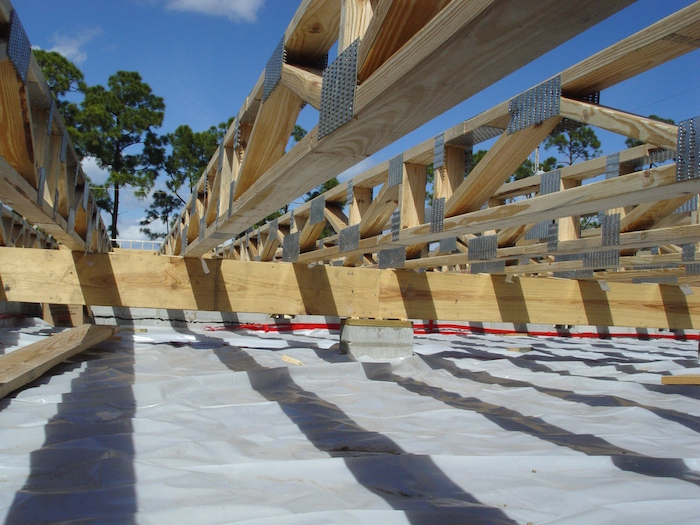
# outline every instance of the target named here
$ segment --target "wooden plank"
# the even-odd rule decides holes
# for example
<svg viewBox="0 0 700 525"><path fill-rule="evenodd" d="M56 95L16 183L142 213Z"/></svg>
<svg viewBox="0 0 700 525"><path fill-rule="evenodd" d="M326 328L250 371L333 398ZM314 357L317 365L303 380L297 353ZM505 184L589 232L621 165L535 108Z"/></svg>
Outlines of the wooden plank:
<svg viewBox="0 0 700 525"><path fill-rule="evenodd" d="M341 0L341 12L338 45L338 51L339 55L343 51L358 38L362 38L373 16L372 2L369 0Z"/></svg>
<svg viewBox="0 0 700 525"><path fill-rule="evenodd" d="M680 375L662 376L661 379L661 384L668 385L700 385L700 374L678 374Z"/></svg>
<svg viewBox="0 0 700 525"><path fill-rule="evenodd" d="M289 64L282 64L281 83L292 91L304 101L308 103L319 111L320 107L322 84L322 72L316 69L291 65Z"/></svg>
<svg viewBox="0 0 700 525"><path fill-rule="evenodd" d="M336 0L303 0L285 32L285 47L287 51L287 59L289 63L301 65L315 66L331 48L338 37L340 19L340 2Z"/></svg>
<svg viewBox="0 0 700 525"><path fill-rule="evenodd" d="M434 170L433 197L435 199L444 198L448 201L464 180L466 156L464 147L454 147L446 146L444 150L444 165Z"/></svg>
<svg viewBox="0 0 700 525"><path fill-rule="evenodd" d="M614 109L569 99L561 97L561 116L583 123L594 126L664 148L675 151L677 146L678 127L667 123L634 115Z"/></svg>
<svg viewBox="0 0 700 525"><path fill-rule="evenodd" d="M359 49L358 58L358 79L363 82L411 38L447 4L450 0L436 0L429 2L422 0L383 0L378 3L377 10L366 31Z"/></svg>
<svg viewBox="0 0 700 525"><path fill-rule="evenodd" d="M425 211L427 167L419 164L411 164L403 163L403 179L400 192L398 208L400 212L400 229L408 228L417 226L425 222ZM422 253L424 245L420 244L407 247L406 254L407 258L414 258L418 256Z"/></svg>
<svg viewBox="0 0 700 525"><path fill-rule="evenodd" d="M283 263L250 263L228 260L207 261L209 273L204 272L200 261L184 258L151 255L125 251L112 254L75 254L62 250L32 250L16 248L0 248L0 300L138 307L297 314L316 314L376 318L465 320L486 322L553 323L692 329L700 328L700 292L687 296L676 286L610 283L610 292L603 292L597 283L523 277L513 284L506 283L503 278L475 275L350 268Z"/></svg>
<svg viewBox="0 0 700 525"><path fill-rule="evenodd" d="M69 358L111 337L118 331L118 327L85 324L80 326L52 336L4 355L0 356L0 398L4 397L15 390L33 381L55 366Z"/></svg>
<svg viewBox="0 0 700 525"><path fill-rule="evenodd" d="M34 164L33 129L28 97L25 86L19 78L10 60L2 60L0 64L0 120L3 124L0 128L0 155L23 177L36 188L37 178Z"/></svg>
<svg viewBox="0 0 700 525"><path fill-rule="evenodd" d="M445 216L449 217L480 209L533 151L556 127L561 120L560 116L549 119L538 125L509 134L504 133L476 166L469 175L445 204Z"/></svg>
<svg viewBox="0 0 700 525"><path fill-rule="evenodd" d="M555 0L544 0L535 4L509 0L480 0L472 2L451 2L358 88L356 93L355 118L319 141L314 130L273 166L237 200L235 213L202 241L191 244L185 256L195 257L206 253L231 236L236 235L290 201L336 175L555 46L629 4L633 0L617 0L606 2L603 9L596 0L584 0L571 7ZM454 70L469 70L471 75L454 75ZM506 20L500 15L504 10L510 13ZM519 45L524 40L530 42L528 46ZM499 32L492 31L494 26L499 27Z"/></svg>
<svg viewBox="0 0 700 525"><path fill-rule="evenodd" d="M643 203L637 206L622 218L620 224L620 231L623 232L647 229L652 228L657 225L660 221L684 204L694 196L690 195L684 195L682 196L656 202Z"/></svg>

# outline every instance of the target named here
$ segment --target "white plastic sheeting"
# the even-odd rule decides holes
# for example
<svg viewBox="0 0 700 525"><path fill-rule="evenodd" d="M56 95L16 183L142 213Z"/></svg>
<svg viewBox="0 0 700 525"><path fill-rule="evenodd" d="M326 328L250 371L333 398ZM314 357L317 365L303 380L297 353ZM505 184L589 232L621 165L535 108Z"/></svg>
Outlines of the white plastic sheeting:
<svg viewBox="0 0 700 525"><path fill-rule="evenodd" d="M500 337L492 335L416 336L414 357L389 363L354 363L338 353L337 335L319 329L284 334L148 328L148 332L124 333L77 357L0 404L0 520L7 524L84 522L105 523L299 524L352 523L555 523L563 524L648 523L696 523L700 514L700 388L660 385L661 374L698 373L697 342ZM46 337L46 327L0 330L0 353ZM508 347L530 348L526 353L509 352Z"/></svg>

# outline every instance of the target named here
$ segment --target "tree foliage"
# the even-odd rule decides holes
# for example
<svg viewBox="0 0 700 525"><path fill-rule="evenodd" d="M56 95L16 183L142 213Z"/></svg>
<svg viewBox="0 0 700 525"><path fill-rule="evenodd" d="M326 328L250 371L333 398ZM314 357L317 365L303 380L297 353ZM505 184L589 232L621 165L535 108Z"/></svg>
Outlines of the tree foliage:
<svg viewBox="0 0 700 525"><path fill-rule="evenodd" d="M113 196L103 193L98 196L98 205L112 216L110 231L113 238L117 238L120 195L120 189L126 186L134 187L136 197L144 198L151 189L164 161L164 139L158 136L155 131L163 122L165 105L162 98L155 95L137 72L118 71L108 79L108 87L92 86L85 89L85 97L80 107L80 117L77 126L81 142L86 153L95 157L99 166L110 172L105 185L112 188Z"/></svg>
<svg viewBox="0 0 700 525"><path fill-rule="evenodd" d="M571 165L578 161L584 161L601 155L602 153L600 141L591 127L587 125L583 125L561 132L554 132L545 140L545 149L555 148L563 157L563 164Z"/></svg>
<svg viewBox="0 0 700 525"><path fill-rule="evenodd" d="M234 118L201 132L195 132L187 125L180 125L173 133L167 134L165 138L171 149L164 162L165 182L165 189L156 190L153 194L153 200L146 212L146 216L139 224L144 227L139 230L153 240L164 238L171 226L177 212L186 204L188 195L192 192L195 185L206 168L211 158ZM154 222L163 224L165 231L155 232L150 227Z"/></svg>
<svg viewBox="0 0 700 525"><path fill-rule="evenodd" d="M86 86L83 73L76 65L57 52L34 49L34 55L55 98L56 106L60 113L77 149L80 150L75 129L79 113L79 107L75 100L69 100L76 97L70 94L84 93Z"/></svg>

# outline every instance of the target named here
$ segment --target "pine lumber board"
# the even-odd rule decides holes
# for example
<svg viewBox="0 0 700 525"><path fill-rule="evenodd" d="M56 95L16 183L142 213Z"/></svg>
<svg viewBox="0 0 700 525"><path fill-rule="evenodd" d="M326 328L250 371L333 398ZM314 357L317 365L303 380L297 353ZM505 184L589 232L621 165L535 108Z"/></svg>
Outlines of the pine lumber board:
<svg viewBox="0 0 700 525"><path fill-rule="evenodd" d="M282 85L278 85L261 107L256 118L235 185L234 199L238 199L243 193L285 154L285 148L302 107L303 101L295 92Z"/></svg>
<svg viewBox="0 0 700 525"><path fill-rule="evenodd" d="M307 67L296 66L289 64L282 64L281 83L300 97L305 102L306 102L316 109L320 109L322 82L322 72L316 69Z"/></svg>
<svg viewBox="0 0 700 525"><path fill-rule="evenodd" d="M663 219L684 204L694 196L690 195L684 195L670 199L655 202L643 203L637 206L623 217L620 222L620 231L623 232L653 228Z"/></svg>
<svg viewBox="0 0 700 525"><path fill-rule="evenodd" d="M313 314L396 319L416 318L491 322L554 323L692 329L700 328L700 293L686 296L675 286L610 283L610 292L603 292L597 283L523 277L511 284L496 276L385 270L282 263L255 263L227 260L208 260L209 273L205 273L200 261L187 258L160 256L125 251L109 254L75 254L62 250L33 250L18 248L0 248L0 293L2 300L114 306L296 314Z"/></svg>
<svg viewBox="0 0 700 525"><path fill-rule="evenodd" d="M560 103L561 115L566 118L597 127L670 150L675 151L677 146L678 126L631 114L618 110L562 97Z"/></svg>
<svg viewBox="0 0 700 525"><path fill-rule="evenodd" d="M666 385L700 385L700 374L677 374L679 375L661 376L661 384Z"/></svg>
<svg viewBox="0 0 700 525"><path fill-rule="evenodd" d="M67 234L67 223L64 218L59 215L53 220L53 210L45 200L40 207L37 203L37 190L30 185L5 159L0 156L0 200L25 218L30 223L41 229L45 233L53 236L59 242L72 250L85 251L85 240L75 231L71 234Z"/></svg>
<svg viewBox="0 0 700 525"><path fill-rule="evenodd" d="M338 36L340 20L340 2L336 0L303 0L287 28L284 37L288 63L314 66L332 47Z"/></svg>
<svg viewBox="0 0 700 525"><path fill-rule="evenodd" d="M0 0L0 23L5 24L10 23L13 9L12 5L10 0Z"/></svg>
<svg viewBox="0 0 700 525"><path fill-rule="evenodd" d="M378 3L376 11L363 37L358 54L358 79L363 82L411 38L447 4L450 0L437 0L430 2L422 0L383 0Z"/></svg>
<svg viewBox="0 0 700 525"><path fill-rule="evenodd" d="M197 257L215 248L220 242L235 235L295 198L341 172L550 49L629 4L633 0L615 0L602 4L593 0L580 1L573 7L554 0L547 0L535 4L509 0L480 0L473 2L451 2L356 90L355 118L319 141L310 133L254 183L237 201L235 214L219 226L217 233L189 246L185 256ZM471 75L454 75L454 70L469 70ZM512 14L507 18L500 16L504 10Z"/></svg>
<svg viewBox="0 0 700 525"><path fill-rule="evenodd" d="M63 361L111 337L118 331L119 327L84 324L78 327L71 329L23 347L4 355L0 356L0 398L4 397L15 390L33 381Z"/></svg>
<svg viewBox="0 0 700 525"><path fill-rule="evenodd" d="M0 123L0 155L21 175L28 181L36 185L37 178L34 163L33 131L28 96L26 88L19 78L10 60L2 60L0 64Z"/></svg>
<svg viewBox="0 0 700 525"><path fill-rule="evenodd" d="M339 55L343 51L358 38L363 37L369 24L373 17L373 12L371 0L341 0L341 10L338 43L338 51Z"/></svg>
<svg viewBox="0 0 700 525"><path fill-rule="evenodd" d="M542 141L554 130L561 120L562 116L556 116L529 128L518 131L512 134L504 133L489 150L482 160L477 164L467 178L459 186L445 204L445 216L449 217L480 209L492 196Z"/></svg>

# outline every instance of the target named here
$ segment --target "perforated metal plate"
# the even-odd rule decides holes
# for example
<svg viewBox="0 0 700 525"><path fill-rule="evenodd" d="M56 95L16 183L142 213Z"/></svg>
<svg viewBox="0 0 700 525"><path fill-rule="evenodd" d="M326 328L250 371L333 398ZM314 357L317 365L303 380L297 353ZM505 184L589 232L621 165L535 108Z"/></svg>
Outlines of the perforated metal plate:
<svg viewBox="0 0 700 525"><path fill-rule="evenodd" d="M555 170L541 174L540 195L546 195L560 191L561 185L561 174L560 170ZM542 240L547 239L550 243L550 229L553 221L549 220L550 221L542 221L538 223L525 233L525 240L531 240L535 239Z"/></svg>
<svg viewBox="0 0 700 525"><path fill-rule="evenodd" d="M51 100L48 117L47 126L47 135L51 136L52 130L53 120L55 109L55 102L52 96Z"/></svg>
<svg viewBox="0 0 700 525"><path fill-rule="evenodd" d="M698 207L698 195L694 195L691 199L681 206L674 211L674 213L686 213L694 211L697 211Z"/></svg>
<svg viewBox="0 0 700 525"><path fill-rule="evenodd" d="M621 217L620 213L604 215L601 226L602 228L602 246L619 246L620 242L620 229Z"/></svg>
<svg viewBox="0 0 700 525"><path fill-rule="evenodd" d="M310 206L310 210L309 221L311 225L313 225L326 221L324 213L325 209L325 195L320 195L311 201Z"/></svg>
<svg viewBox="0 0 700 525"><path fill-rule="evenodd" d="M398 241L400 237L400 210L396 210L391 217L391 223L392 241Z"/></svg>
<svg viewBox="0 0 700 525"><path fill-rule="evenodd" d="M10 60L24 84L26 84L31 55L31 45L29 40L23 27L16 10L13 10L11 18L10 34L7 46L7 53Z"/></svg>
<svg viewBox="0 0 700 525"><path fill-rule="evenodd" d="M440 133L434 137L434 159L433 164L434 170L444 166L444 133Z"/></svg>
<svg viewBox="0 0 700 525"><path fill-rule="evenodd" d="M557 76L519 95L511 100L509 104L509 110L511 117L508 127L509 134L542 122L548 119L560 114L561 82L561 77Z"/></svg>
<svg viewBox="0 0 700 525"><path fill-rule="evenodd" d="M472 261L493 259L497 258L497 252L498 246L497 235L489 235L487 236L475 237L468 239L468 260Z"/></svg>
<svg viewBox="0 0 700 525"><path fill-rule="evenodd" d="M491 261L493 262L475 263L470 263L470 274L477 274L484 273L489 274L500 273L504 273L505 269L505 261Z"/></svg>
<svg viewBox="0 0 700 525"><path fill-rule="evenodd" d="M234 124L233 145L234 150L238 149L240 146L240 140L241 136L240 123L238 119L237 118Z"/></svg>
<svg viewBox="0 0 700 525"><path fill-rule="evenodd" d="M620 176L620 157L619 153L614 153L606 157L606 169L605 176L606 180L614 178Z"/></svg>
<svg viewBox="0 0 700 525"><path fill-rule="evenodd" d="M222 138L221 142L220 142L218 150L219 150L217 172L220 174L223 168L224 154L224 139Z"/></svg>
<svg viewBox="0 0 700 525"><path fill-rule="evenodd" d="M39 167L37 171L39 176L37 192L37 204L40 208L43 204L46 174L45 168Z"/></svg>
<svg viewBox="0 0 700 525"><path fill-rule="evenodd" d="M553 252L557 251L558 247L558 240L559 234L558 221L554 220L549 221L547 235L547 247L549 252Z"/></svg>
<svg viewBox="0 0 700 525"><path fill-rule="evenodd" d="M678 284L678 278L674 276L663 276L653 277L648 277L633 278L632 281L635 284Z"/></svg>
<svg viewBox="0 0 700 525"><path fill-rule="evenodd" d="M180 253L183 254L186 250L188 245L187 232L186 228L183 227L182 231L181 232L181 249Z"/></svg>
<svg viewBox="0 0 700 525"><path fill-rule="evenodd" d="M322 87L318 137L322 138L353 118L354 114L355 93L357 84L357 57L360 41L359 38L349 46L324 70Z"/></svg>
<svg viewBox="0 0 700 525"><path fill-rule="evenodd" d="M73 233L75 228L76 213L75 209L71 207L69 210L67 225L67 232L69 235Z"/></svg>
<svg viewBox="0 0 700 525"><path fill-rule="evenodd" d="M198 240L200 241L200 242L204 240L207 225L206 224L206 218L202 217L199 222Z"/></svg>
<svg viewBox="0 0 700 525"><path fill-rule="evenodd" d="M401 268L405 266L406 256L406 247L398 247L396 248L381 250L378 254L378 265L380 269L397 268Z"/></svg>
<svg viewBox="0 0 700 525"><path fill-rule="evenodd" d="M231 218L233 212L234 196L234 189L235 183L233 180L230 185L229 193L228 206L227 214L227 218Z"/></svg>
<svg viewBox="0 0 700 525"><path fill-rule="evenodd" d="M300 250L299 243L300 235L300 231L292 234L285 236L283 246L283 262L294 262L298 261L299 254Z"/></svg>
<svg viewBox="0 0 700 525"><path fill-rule="evenodd" d="M700 143L697 136L697 129L700 122L700 117L696 117L691 119L685 120L679 123L678 130L677 153L677 167L676 180L681 181L700 177Z"/></svg>
<svg viewBox="0 0 700 525"><path fill-rule="evenodd" d="M347 185L347 192L346 201L348 206L349 206L353 203L354 197L353 183L352 180L348 180Z"/></svg>
<svg viewBox="0 0 700 525"><path fill-rule="evenodd" d="M504 128L485 126L481 126L470 131L465 134L453 139L448 142L449 145L454 146L461 145L467 147L471 147L483 142L499 136L505 132Z"/></svg>
<svg viewBox="0 0 700 525"><path fill-rule="evenodd" d="M84 185L83 196L83 200L82 205L86 212L88 211L88 207L89 201L90 192L89 183L86 181Z"/></svg>
<svg viewBox="0 0 700 525"><path fill-rule="evenodd" d="M457 237L450 237L452 238L441 239L439 242L439 249L440 253L452 253L457 251Z"/></svg>
<svg viewBox="0 0 700 525"><path fill-rule="evenodd" d="M67 148L69 141L69 136L67 130L64 129L61 141L60 152L60 162L65 163L66 159Z"/></svg>
<svg viewBox="0 0 700 525"><path fill-rule="evenodd" d="M573 270L571 271L565 271L553 272L553 277L572 279L588 279L593 278L593 270ZM581 262L585 260L585 254L563 254L554 256L555 262L564 262L581 260Z"/></svg>
<svg viewBox="0 0 700 525"><path fill-rule="evenodd" d="M270 96L279 83L282 72L282 66L286 58L286 51L284 47L284 37L282 37L272 54L266 65L263 89L263 103Z"/></svg>
<svg viewBox="0 0 700 525"><path fill-rule="evenodd" d="M347 227L340 231L339 236L339 250L341 254L359 248L360 234L360 224Z"/></svg>
<svg viewBox="0 0 700 525"><path fill-rule="evenodd" d="M268 232L269 230L269 236L273 239L277 238L278 228L278 221L279 220L275 219L269 223L269 227Z"/></svg>
<svg viewBox="0 0 700 525"><path fill-rule="evenodd" d="M433 204L430 215L431 233L438 233L443 231L444 227L445 203L445 198L444 197L433 200Z"/></svg>
<svg viewBox="0 0 700 525"><path fill-rule="evenodd" d="M295 228L295 217L294 210L291 210L290 213L290 230Z"/></svg>
<svg viewBox="0 0 700 525"><path fill-rule="evenodd" d="M400 154L395 157L389 160L388 178L387 187L390 188L396 186L402 183L403 177L403 154Z"/></svg>
<svg viewBox="0 0 700 525"><path fill-rule="evenodd" d="M59 190L57 187L54 193L53 206L52 219L54 223L56 222L58 213L59 194Z"/></svg>

